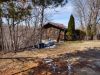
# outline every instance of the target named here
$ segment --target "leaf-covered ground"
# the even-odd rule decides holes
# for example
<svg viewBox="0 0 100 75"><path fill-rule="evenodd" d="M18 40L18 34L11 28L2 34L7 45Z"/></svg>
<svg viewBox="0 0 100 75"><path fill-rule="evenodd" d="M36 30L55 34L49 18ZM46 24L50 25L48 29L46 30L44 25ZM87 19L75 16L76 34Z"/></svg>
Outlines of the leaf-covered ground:
<svg viewBox="0 0 100 75"><path fill-rule="evenodd" d="M45 61L42 59L49 58L54 60L53 63L54 61L55 63L55 59L59 59L60 60L56 61L57 62L61 65L60 61L61 61L66 64L62 66L66 67L69 59L71 64L72 64L76 75L100 75L100 69L99 71L100 67L100 41L77 41L73 42L67 42L59 45L58 44L56 48L52 49L42 49L38 50L38 49L35 50L31 50L19 51L15 53L16 52L7 52L9 53L0 52L0 75L30 75L28 74L32 71L34 71L34 67L36 70L40 65L41 67L40 63L41 61L43 65L46 64L42 62ZM49 73L44 71L47 71L45 70L46 66L45 68L42 68L38 71L41 71L43 70L43 74L42 71L41 74L42 75L47 75L45 74L50 75L50 74L52 75L51 70ZM35 75L40 75L40 74L34 73L36 74L32 74ZM61 75L65 75L63 73L59 74ZM67 59L67 63L66 61ZM60 69L62 69L61 67Z"/></svg>

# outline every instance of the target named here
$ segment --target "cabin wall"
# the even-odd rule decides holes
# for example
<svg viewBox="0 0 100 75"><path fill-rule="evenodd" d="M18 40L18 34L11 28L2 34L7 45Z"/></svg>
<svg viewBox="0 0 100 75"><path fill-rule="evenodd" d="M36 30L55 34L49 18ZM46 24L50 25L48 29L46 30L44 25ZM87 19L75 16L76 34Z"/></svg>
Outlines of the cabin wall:
<svg viewBox="0 0 100 75"><path fill-rule="evenodd" d="M43 34L44 39L49 39L50 38L54 40L57 40L59 33L60 30L52 27L48 28L43 30L44 34L43 32L44 36ZM60 35L60 40L63 40L64 38L64 32L61 32Z"/></svg>

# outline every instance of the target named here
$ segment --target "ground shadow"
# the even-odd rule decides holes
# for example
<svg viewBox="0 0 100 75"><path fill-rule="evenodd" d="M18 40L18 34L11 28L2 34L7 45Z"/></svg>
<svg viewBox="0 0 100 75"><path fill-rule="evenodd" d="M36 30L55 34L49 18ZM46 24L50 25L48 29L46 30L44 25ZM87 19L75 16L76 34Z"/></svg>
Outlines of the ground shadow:
<svg viewBox="0 0 100 75"><path fill-rule="evenodd" d="M66 73L64 75L68 75L67 71L66 70L66 66L68 63L67 62L63 62L61 59L71 58L80 57L81 59L86 58L87 60L74 64L72 65L76 68L75 69L79 68L86 67L90 68L95 71L100 71L100 66L99 66L95 64L92 63L94 62L90 63L92 62L87 62L89 58L90 59L92 60L93 59L100 59L100 48L96 48L90 49L92 48L87 48L87 50L74 52L72 53L68 53L60 55L58 56L61 56L57 58L53 58L54 61L52 62L59 62L57 63L61 66L57 68L59 69L58 70L59 72L60 70L60 75L63 75L61 73ZM33 74L31 75L37 75L42 72L45 71L49 70L47 71L52 72L50 69L50 67L47 67L48 65L44 63L43 62L44 62L42 59L41 63L42 62L42 66L41 64L34 68L28 69L24 71L23 71L16 73L14 74L16 74L27 71L28 70L30 70L29 73L29 75ZM55 75L57 74L53 74L53 73L50 75ZM49 75L45 73L44 75ZM64 71L61 70L62 68L63 70ZM58 73L57 75L59 75ZM93 67L94 66L96 67Z"/></svg>
<svg viewBox="0 0 100 75"><path fill-rule="evenodd" d="M73 53L75 52L71 53L67 53L62 56L64 57L78 57L85 58L90 59L88 58L100 59L100 48L96 48L90 49L92 48L87 48L87 50L79 51L78 49L77 52Z"/></svg>

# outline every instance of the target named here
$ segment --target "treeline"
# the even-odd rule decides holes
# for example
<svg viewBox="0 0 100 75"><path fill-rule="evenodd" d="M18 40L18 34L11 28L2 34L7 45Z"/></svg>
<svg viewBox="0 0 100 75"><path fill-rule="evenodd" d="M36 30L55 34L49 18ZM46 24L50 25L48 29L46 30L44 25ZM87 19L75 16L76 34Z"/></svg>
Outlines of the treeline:
<svg viewBox="0 0 100 75"><path fill-rule="evenodd" d="M23 48L27 47L32 46L37 43L42 41L43 36L42 38L42 27L45 22L48 21L48 17L46 17L45 12L45 11L47 8L51 9L49 8L54 8L60 6L64 6L67 2L67 0L0 0L0 50L13 50L15 51L20 49Z"/></svg>
<svg viewBox="0 0 100 75"><path fill-rule="evenodd" d="M74 15L75 15L77 20L77 24L81 25L81 30L85 32L86 32L86 38L84 39L89 40L93 40L98 38L98 35L100 38L100 30L99 32L100 28L100 0L70 0L74 3L73 4L75 10L74 11Z"/></svg>

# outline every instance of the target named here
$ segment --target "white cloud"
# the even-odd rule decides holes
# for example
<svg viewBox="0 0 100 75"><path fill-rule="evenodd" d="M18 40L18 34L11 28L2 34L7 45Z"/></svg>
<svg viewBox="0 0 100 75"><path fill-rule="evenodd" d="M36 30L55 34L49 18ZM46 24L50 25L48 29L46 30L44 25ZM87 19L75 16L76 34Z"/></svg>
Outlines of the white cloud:
<svg viewBox="0 0 100 75"><path fill-rule="evenodd" d="M47 8L46 13L48 13L52 16L49 18L54 19L52 21L54 22L61 23L65 25L67 25L67 24L69 20L70 15L72 14L73 10L72 4L70 2L68 3L63 7L60 7L60 6L54 9L48 9Z"/></svg>

